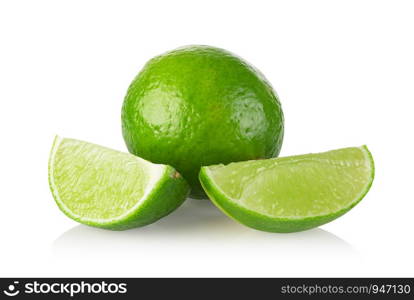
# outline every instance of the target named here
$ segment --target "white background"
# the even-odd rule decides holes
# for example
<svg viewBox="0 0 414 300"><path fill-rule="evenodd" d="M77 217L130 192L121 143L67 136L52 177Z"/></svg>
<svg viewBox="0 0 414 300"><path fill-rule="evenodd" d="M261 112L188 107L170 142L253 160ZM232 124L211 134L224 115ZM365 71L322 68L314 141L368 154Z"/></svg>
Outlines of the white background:
<svg viewBox="0 0 414 300"><path fill-rule="evenodd" d="M16 1L1 1L0 8L0 126L1 130L0 181L0 276L414 276L413 116L414 108L414 1L406 1L211 1ZM120 110L129 83L147 60L160 53L186 44L206 44L221 47L236 53L260 69L274 86L280 96L286 119L286 133L281 155L299 154L367 144L373 153L376 165L376 176L372 189L362 202L345 216L318 229L292 234L270 234L249 229L227 218L208 202L188 201L173 214L150 226L123 232L111 232L82 226L65 217L57 208L49 190L47 176L48 155L55 134L81 139L126 151L121 135Z"/></svg>

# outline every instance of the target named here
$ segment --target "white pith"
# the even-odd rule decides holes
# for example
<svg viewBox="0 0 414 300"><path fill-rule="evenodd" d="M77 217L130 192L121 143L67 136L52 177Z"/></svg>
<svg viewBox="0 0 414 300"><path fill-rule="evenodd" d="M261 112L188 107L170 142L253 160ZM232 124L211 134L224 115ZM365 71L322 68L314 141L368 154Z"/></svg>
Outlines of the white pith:
<svg viewBox="0 0 414 300"><path fill-rule="evenodd" d="M50 156L50 160L49 179L52 192L56 201L61 209L66 213L76 219L79 219L86 222L92 222L102 224L106 224L115 222L123 219L138 209L147 199L152 191L158 183L164 176L168 176L167 171L167 166L160 164L153 164L149 162L138 157L134 157L141 163L146 164L146 169L150 172L147 174L149 178L142 197L138 200L134 206L122 214L116 217L103 219L101 218L89 218L81 216L70 210L61 198L59 194L57 186L54 180L54 165L55 157L60 145L64 139L63 137L56 136L55 140Z"/></svg>

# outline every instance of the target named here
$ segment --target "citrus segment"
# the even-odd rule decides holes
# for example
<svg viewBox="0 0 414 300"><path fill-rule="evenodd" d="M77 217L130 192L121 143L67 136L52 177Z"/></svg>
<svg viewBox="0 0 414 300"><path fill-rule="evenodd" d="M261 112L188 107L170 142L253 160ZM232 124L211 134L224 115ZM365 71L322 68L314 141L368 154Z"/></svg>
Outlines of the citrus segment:
<svg viewBox="0 0 414 300"><path fill-rule="evenodd" d="M345 213L359 202L368 191L372 183L374 175L374 166L372 157L366 146L334 150L324 153L301 155L263 160L258 160L203 167L200 173L201 183L213 202L227 214L246 225L261 230L277 232L288 232L304 230L321 225L334 219Z"/></svg>
<svg viewBox="0 0 414 300"><path fill-rule="evenodd" d="M154 164L135 156L79 140L56 137L51 152L49 163L49 179L50 187L56 202L62 211L71 218L83 224L110 229L119 230L145 225L153 222L177 208L184 200L188 191L188 187L185 181L171 166Z"/></svg>

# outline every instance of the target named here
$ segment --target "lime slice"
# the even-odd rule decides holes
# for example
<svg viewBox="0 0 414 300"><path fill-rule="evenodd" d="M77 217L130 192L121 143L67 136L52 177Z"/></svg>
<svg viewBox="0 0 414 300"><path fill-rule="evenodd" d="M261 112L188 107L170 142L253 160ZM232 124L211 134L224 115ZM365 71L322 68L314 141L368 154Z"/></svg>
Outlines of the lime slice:
<svg viewBox="0 0 414 300"><path fill-rule="evenodd" d="M51 151L49 163L49 184L55 200L60 209L69 217L81 223L92 226L116 230L122 230L149 224L172 212L185 200L189 190L187 183L175 169L168 165L154 164L138 157L79 140L56 137Z"/></svg>
<svg viewBox="0 0 414 300"><path fill-rule="evenodd" d="M229 216L243 224L256 229L272 232L292 232L310 229L331 221L347 212L359 202L367 193L372 183L374 176L374 165L372 157L366 146L334 150L322 153L233 163L226 165L214 165L201 168L200 179L203 187L214 204Z"/></svg>

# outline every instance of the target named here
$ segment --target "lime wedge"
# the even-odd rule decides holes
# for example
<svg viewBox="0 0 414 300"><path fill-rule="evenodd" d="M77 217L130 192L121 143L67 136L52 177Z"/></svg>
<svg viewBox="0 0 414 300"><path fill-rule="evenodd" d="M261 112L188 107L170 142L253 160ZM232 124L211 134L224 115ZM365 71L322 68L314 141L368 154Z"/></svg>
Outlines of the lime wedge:
<svg viewBox="0 0 414 300"><path fill-rule="evenodd" d="M243 224L256 229L272 232L295 232L309 229L331 221L344 214L357 204L367 193L372 183L374 176L374 163L371 155L366 146L334 150L327 152L261 160L249 161L203 167L200 173L200 180L205 191L216 206L229 216Z"/></svg>
<svg viewBox="0 0 414 300"><path fill-rule="evenodd" d="M136 156L78 140L56 137L51 152L49 162L49 184L55 200L60 209L69 217L80 223L92 226L115 230L124 230L149 224L168 214L180 206L187 196L189 189L188 185L178 172L172 166L151 163Z"/></svg>

